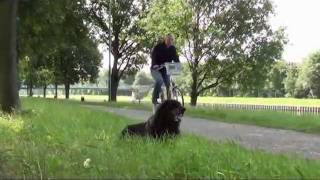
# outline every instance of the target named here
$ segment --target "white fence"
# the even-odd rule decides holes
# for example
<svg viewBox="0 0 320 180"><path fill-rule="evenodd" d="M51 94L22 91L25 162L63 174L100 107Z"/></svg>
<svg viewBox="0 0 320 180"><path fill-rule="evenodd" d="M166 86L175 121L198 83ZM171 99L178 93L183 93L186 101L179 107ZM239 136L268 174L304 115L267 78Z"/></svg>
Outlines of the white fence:
<svg viewBox="0 0 320 180"><path fill-rule="evenodd" d="M251 111L260 110L278 111L285 112L292 112L292 113L300 115L301 114L320 114L320 107L315 107L299 106L295 106L275 105L260 105L240 104L221 104L203 103L199 103L198 102L197 107L203 107L215 109L229 109L248 110L253 110Z"/></svg>

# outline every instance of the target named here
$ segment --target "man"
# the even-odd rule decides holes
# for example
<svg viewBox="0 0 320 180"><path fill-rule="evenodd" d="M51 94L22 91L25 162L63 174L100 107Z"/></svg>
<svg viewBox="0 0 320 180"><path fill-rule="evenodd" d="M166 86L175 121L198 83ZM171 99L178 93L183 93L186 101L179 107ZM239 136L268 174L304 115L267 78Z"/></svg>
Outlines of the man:
<svg viewBox="0 0 320 180"><path fill-rule="evenodd" d="M154 88L152 96L152 102L154 106L154 111L158 103L157 99L159 98L159 95L161 91L161 87L164 82L168 93L168 91L170 84L170 79L168 75L167 76L167 71L164 65L167 62L180 62L174 44L174 36L171 34L169 34L165 36L164 41L161 42L156 45L153 49L151 57L152 61L151 66L151 74L155 82Z"/></svg>

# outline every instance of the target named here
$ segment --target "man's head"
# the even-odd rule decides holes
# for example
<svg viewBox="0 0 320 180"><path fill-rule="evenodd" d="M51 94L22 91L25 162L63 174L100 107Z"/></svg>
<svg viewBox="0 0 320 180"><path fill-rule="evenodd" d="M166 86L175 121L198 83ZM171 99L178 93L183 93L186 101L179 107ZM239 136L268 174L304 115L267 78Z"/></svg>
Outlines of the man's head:
<svg viewBox="0 0 320 180"><path fill-rule="evenodd" d="M173 45L174 45L174 36L172 34L168 34L165 36L165 40L164 38L166 46L169 47Z"/></svg>

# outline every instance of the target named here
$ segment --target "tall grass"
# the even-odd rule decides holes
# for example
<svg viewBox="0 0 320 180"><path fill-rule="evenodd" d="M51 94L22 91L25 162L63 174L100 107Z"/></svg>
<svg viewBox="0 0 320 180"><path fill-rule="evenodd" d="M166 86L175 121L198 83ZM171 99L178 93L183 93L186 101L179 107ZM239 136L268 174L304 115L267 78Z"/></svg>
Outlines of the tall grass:
<svg viewBox="0 0 320 180"><path fill-rule="evenodd" d="M293 156L275 155L259 151L249 151L234 143L216 143L197 136L185 134L178 138L165 140L161 142L146 138L135 138L123 139L119 138L119 133L125 125L134 121L103 112L88 110L73 102L36 99L26 99L22 100L23 112L12 117L0 115L0 177L29 178L137 178L216 178L220 179L247 178L311 178L320 176L320 162L315 160L308 160Z"/></svg>

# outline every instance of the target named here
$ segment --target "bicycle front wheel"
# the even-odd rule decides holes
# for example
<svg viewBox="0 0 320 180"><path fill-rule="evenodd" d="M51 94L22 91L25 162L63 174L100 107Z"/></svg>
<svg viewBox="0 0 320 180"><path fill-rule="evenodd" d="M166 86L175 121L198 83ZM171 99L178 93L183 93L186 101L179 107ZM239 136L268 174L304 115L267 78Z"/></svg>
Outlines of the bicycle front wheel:
<svg viewBox="0 0 320 180"><path fill-rule="evenodd" d="M179 101L182 105L183 107L184 105L184 101L183 92L179 89L176 87L175 86L172 90L172 99Z"/></svg>

